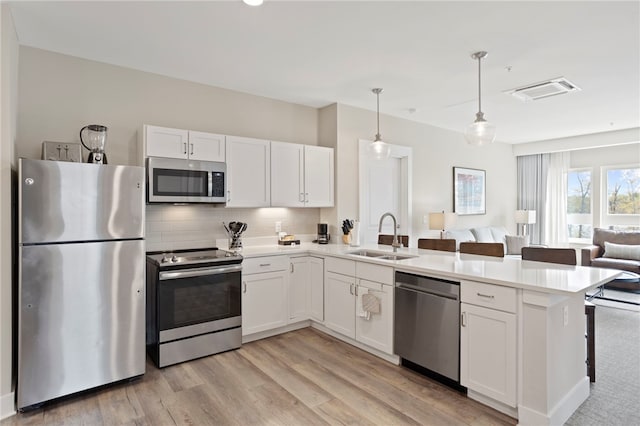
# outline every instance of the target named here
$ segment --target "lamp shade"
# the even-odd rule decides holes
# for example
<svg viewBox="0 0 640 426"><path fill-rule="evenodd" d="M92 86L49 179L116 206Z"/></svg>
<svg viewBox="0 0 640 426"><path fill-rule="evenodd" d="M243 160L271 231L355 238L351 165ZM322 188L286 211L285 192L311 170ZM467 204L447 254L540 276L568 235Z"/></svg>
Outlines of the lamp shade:
<svg viewBox="0 0 640 426"><path fill-rule="evenodd" d="M468 143L472 145L481 146L493 143L495 139L496 135L496 127L492 124L483 119L475 121L468 126L465 133L465 137Z"/></svg>
<svg viewBox="0 0 640 426"><path fill-rule="evenodd" d="M454 224L456 220L456 213L434 212L429 214L429 229L435 229L444 230L448 228Z"/></svg>
<svg viewBox="0 0 640 426"><path fill-rule="evenodd" d="M515 215L515 222L519 224L535 224L536 222L536 211L534 210L516 210Z"/></svg>

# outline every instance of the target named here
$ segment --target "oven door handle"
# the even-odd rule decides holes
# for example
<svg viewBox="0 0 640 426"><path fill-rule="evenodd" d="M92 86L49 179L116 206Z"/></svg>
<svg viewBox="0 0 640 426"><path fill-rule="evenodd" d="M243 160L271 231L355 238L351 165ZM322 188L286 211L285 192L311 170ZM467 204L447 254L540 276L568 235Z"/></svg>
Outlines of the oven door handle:
<svg viewBox="0 0 640 426"><path fill-rule="evenodd" d="M227 266L208 268L194 269L190 270L170 271L159 272L159 281L167 280L185 278L201 276L223 274L232 272L241 271L243 267L240 265L235 265L231 266Z"/></svg>

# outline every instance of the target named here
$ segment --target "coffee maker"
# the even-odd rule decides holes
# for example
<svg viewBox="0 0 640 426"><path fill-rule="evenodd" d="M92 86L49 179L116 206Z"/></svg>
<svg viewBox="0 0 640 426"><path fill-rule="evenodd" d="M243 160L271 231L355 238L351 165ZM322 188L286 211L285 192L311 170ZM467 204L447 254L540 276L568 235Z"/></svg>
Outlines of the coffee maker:
<svg viewBox="0 0 640 426"><path fill-rule="evenodd" d="M330 235L328 231L328 224L324 223L319 223L317 226L317 240L318 244L328 244L328 243L330 239Z"/></svg>

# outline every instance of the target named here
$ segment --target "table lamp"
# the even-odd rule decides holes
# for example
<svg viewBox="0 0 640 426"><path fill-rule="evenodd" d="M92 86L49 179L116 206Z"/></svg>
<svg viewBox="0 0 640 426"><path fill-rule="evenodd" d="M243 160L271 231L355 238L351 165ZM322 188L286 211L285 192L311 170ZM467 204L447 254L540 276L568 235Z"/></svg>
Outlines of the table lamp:
<svg viewBox="0 0 640 426"><path fill-rule="evenodd" d="M522 225L522 230L523 228L522 235L527 237L527 225L536 223L536 210L516 210L515 215L515 222Z"/></svg>
<svg viewBox="0 0 640 426"><path fill-rule="evenodd" d="M445 229L448 228L454 224L456 219L456 213L446 213L443 211L441 212L435 212L429 213L429 229L440 229L440 237L442 240Z"/></svg>

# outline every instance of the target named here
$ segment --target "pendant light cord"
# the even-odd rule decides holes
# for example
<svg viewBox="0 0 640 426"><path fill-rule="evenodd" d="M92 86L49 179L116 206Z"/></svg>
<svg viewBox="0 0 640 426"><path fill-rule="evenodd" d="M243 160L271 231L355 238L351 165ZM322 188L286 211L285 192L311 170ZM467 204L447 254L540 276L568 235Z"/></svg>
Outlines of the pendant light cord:
<svg viewBox="0 0 640 426"><path fill-rule="evenodd" d="M482 112L481 109L481 59L483 58L479 57L478 58L478 82L479 102L479 107L478 109L480 113Z"/></svg>
<svg viewBox="0 0 640 426"><path fill-rule="evenodd" d="M379 92L376 93L377 99L377 133L378 137L380 135L379 128Z"/></svg>

